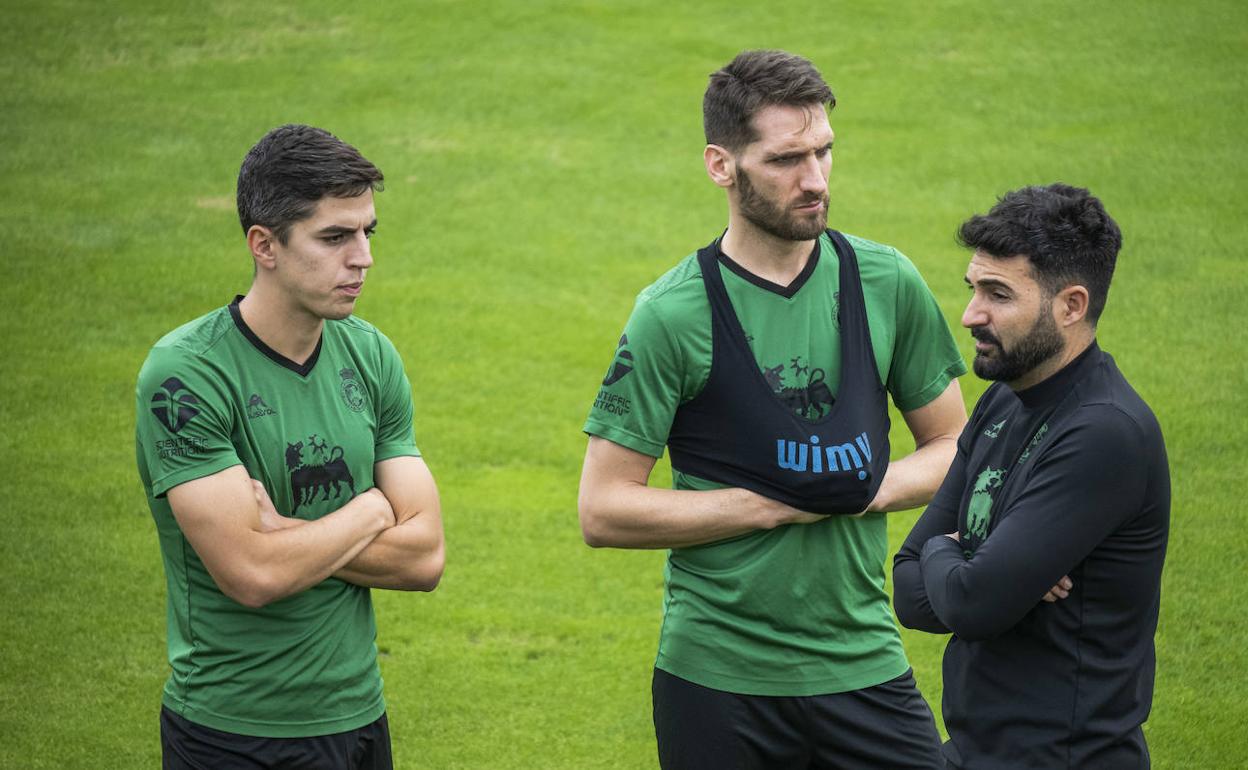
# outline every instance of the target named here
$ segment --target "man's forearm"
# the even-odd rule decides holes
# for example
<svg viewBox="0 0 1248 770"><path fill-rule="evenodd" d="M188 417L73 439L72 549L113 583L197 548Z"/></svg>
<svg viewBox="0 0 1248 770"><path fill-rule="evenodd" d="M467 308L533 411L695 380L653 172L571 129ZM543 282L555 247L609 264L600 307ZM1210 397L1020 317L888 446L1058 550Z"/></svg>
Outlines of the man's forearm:
<svg viewBox="0 0 1248 770"><path fill-rule="evenodd" d="M445 559L445 551L440 504L434 479L423 460L413 456L400 456L381 461L375 465L374 474L378 489L392 505L397 524L380 535L347 564L335 573L335 577L360 586L390 589L432 591L440 581Z"/></svg>
<svg viewBox="0 0 1248 770"><path fill-rule="evenodd" d="M356 557L390 526L384 517L374 512L378 507L370 498L357 497L330 515L309 523L304 527L271 533L270 536L285 540L277 548L272 568L284 572L284 581L289 585L284 595L294 594L320 582Z"/></svg>
<svg viewBox="0 0 1248 770"><path fill-rule="evenodd" d="M180 501L173 504L180 523L223 592L246 606L259 607L302 591L324 580L355 557L383 530L392 525L394 513L384 495L371 490L355 498L337 510L317 520L293 526L282 523L261 487L259 498L262 511L255 520L254 529L241 528L233 539L225 540L213 529L211 515L200 516ZM197 501L208 511L213 510L212 498Z"/></svg>
<svg viewBox="0 0 1248 770"><path fill-rule="evenodd" d="M925 505L930 501L942 482L957 451L955 436L933 439L905 457L891 462L878 492L867 509L873 512L900 511Z"/></svg>
<svg viewBox="0 0 1248 770"><path fill-rule="evenodd" d="M792 523L813 523L825 517L800 511L747 490L738 488L699 491L650 488L647 482L656 459L601 438L590 436L578 494L578 514L585 542L594 547L647 548L678 548L709 543L750 532Z"/></svg>
<svg viewBox="0 0 1248 770"><path fill-rule="evenodd" d="M334 573L334 577L361 586L384 589L430 591L436 587L440 579L444 563L444 545L439 526L436 532L418 515L383 532L375 538L348 563Z"/></svg>
<svg viewBox="0 0 1248 770"><path fill-rule="evenodd" d="M378 534L346 563L332 573L333 577L364 587L400 590L432 591L439 582L444 564L444 545L439 523L436 528L430 526L431 513L420 519L420 514L409 514L402 521ZM278 516L281 521L271 526L281 529L309 525L310 521Z"/></svg>
<svg viewBox="0 0 1248 770"><path fill-rule="evenodd" d="M939 634L950 633L950 629L938 617L928 601L918 558L902 559L899 553L893 572L893 599L895 611L899 622L903 627Z"/></svg>
<svg viewBox="0 0 1248 770"><path fill-rule="evenodd" d="M619 482L588 496L583 489L579 508L583 534L588 545L630 548L678 548L714 542L750 532L792 523L814 523L827 517L799 511L746 490L737 488L703 491L662 489L631 482Z"/></svg>
<svg viewBox="0 0 1248 770"><path fill-rule="evenodd" d="M968 419L958 383L956 379L950 381L940 395L923 406L901 413L915 441L916 450L909 455L891 463L875 497L868 507L868 511L879 512L904 510L924 505L930 501L944 479L957 452L957 441Z"/></svg>
<svg viewBox="0 0 1248 770"><path fill-rule="evenodd" d="M921 550L928 539L957 526L956 510L933 503L924 513L899 549L894 559L893 573L893 601L898 620L903 626L932 633L950 633L949 629L935 612L928 598L920 562Z"/></svg>

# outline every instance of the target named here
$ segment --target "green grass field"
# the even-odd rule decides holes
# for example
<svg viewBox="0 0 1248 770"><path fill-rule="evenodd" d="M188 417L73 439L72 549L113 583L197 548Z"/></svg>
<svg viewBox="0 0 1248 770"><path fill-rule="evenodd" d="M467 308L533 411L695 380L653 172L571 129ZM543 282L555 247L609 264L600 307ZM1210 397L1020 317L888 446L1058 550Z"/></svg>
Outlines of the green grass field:
<svg viewBox="0 0 1248 770"><path fill-rule="evenodd" d="M0 461L5 492L0 497L0 768L134 768L159 766L157 716L164 661L164 585L154 528L134 469L134 376L158 336L246 291L252 270L233 209L233 184L242 155L267 128L289 121L323 125L359 147L387 173L372 273L359 312L394 339L409 368L417 403L417 438L441 486L450 559L442 586L432 595L377 594L379 644L399 768L653 768L648 686L660 618L662 552L593 551L582 544L574 510L586 414L637 291L724 227L725 202L701 170L700 101L707 75L744 47L784 47L812 58L838 94L831 222L840 229L896 245L920 266L969 356L971 338L959 328L966 257L952 241L957 223L1015 186L1059 180L1091 187L1121 224L1126 240L1099 338L1157 414L1167 435L1173 484L1172 529L1160 620L1156 694L1147 732L1156 767L1228 768L1248 764L1245 717L1248 456L1244 142L1248 120L1248 11L1241 2L831 2L821 6L687 2L268 2L264 3L7 2L0 38L0 221L5 279L0 285ZM938 710L942 637L902 635L924 691ZM889 537L896 549L918 513L892 514ZM985 387L971 376L962 383L969 404Z"/></svg>

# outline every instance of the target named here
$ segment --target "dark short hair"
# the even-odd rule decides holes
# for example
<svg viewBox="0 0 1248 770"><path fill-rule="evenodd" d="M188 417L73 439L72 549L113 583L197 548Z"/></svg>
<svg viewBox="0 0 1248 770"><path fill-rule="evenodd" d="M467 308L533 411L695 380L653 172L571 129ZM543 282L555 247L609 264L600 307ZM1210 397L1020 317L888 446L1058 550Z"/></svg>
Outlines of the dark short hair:
<svg viewBox="0 0 1248 770"><path fill-rule="evenodd" d="M1044 186L1030 186L1006 193L986 215L975 215L961 225L958 235L961 244L996 258L1006 258L1021 255L1028 259L1035 278L1050 296L1073 284L1083 285L1089 292L1088 318L1094 326L1104 308L1122 238L1120 229L1097 198L1087 190L1060 183Z"/></svg>
<svg viewBox="0 0 1248 770"><path fill-rule="evenodd" d="M748 50L740 53L726 66L712 74L703 101L704 132L707 143L718 145L735 152L759 138L751 122L755 114L765 107L779 105L804 107L825 104L829 110L836 105L834 94L811 62L802 57L779 50Z"/></svg>
<svg viewBox="0 0 1248 770"><path fill-rule="evenodd" d="M269 131L247 154L240 168L237 185L237 204L240 221L245 234L255 224L270 228L281 242L285 244L291 225L312 215L317 202L325 196L349 198L360 195L370 189L381 190L384 177L381 171L351 146L328 132L308 125L288 124Z"/></svg>

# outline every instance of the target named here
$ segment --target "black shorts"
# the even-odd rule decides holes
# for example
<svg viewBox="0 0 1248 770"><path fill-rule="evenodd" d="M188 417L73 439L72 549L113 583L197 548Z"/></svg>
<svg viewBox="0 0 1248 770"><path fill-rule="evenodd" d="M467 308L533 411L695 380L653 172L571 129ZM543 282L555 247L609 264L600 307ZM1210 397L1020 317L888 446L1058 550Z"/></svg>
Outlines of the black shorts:
<svg viewBox="0 0 1248 770"><path fill-rule="evenodd" d="M351 731L306 738L267 738L246 736L220 731L191 722L165 707L161 708L162 770L333 770L393 770L390 737L385 714L372 723Z"/></svg>
<svg viewBox="0 0 1248 770"><path fill-rule="evenodd" d="M878 770L882 768L945 768L940 739L931 710L919 693L911 671L885 684L850 692L804 697L756 696L735 694L703 687L656 669L652 683L653 713L660 763L663 770L771 770L809 768Z"/></svg>

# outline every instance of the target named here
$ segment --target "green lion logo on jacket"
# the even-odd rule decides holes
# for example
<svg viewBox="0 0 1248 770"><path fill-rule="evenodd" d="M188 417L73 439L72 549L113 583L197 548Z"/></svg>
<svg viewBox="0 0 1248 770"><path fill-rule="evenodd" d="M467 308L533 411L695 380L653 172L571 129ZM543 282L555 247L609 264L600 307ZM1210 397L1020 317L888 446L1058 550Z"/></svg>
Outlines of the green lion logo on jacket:
<svg viewBox="0 0 1248 770"><path fill-rule="evenodd" d="M981 540L986 536L993 502L992 493L1001 486L1006 473L1006 469L994 469L987 467L977 477L973 487L971 498L967 510L967 532L965 536Z"/></svg>

